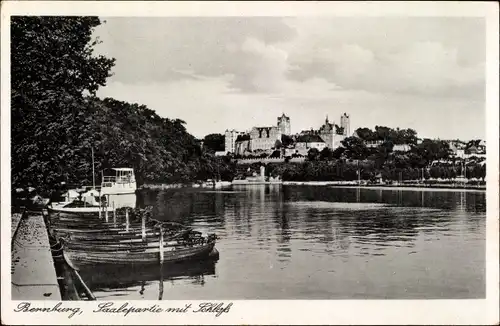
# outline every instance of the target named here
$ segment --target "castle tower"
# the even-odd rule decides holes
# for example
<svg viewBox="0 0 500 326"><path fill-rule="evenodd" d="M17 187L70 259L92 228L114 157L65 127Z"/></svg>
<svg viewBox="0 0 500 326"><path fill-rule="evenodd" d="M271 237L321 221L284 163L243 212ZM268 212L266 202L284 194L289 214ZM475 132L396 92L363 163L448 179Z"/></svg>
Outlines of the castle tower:
<svg viewBox="0 0 500 326"><path fill-rule="evenodd" d="M290 135L291 133L290 118L288 117L283 113L282 116L277 118L277 126L279 130L280 128L281 134L286 135Z"/></svg>
<svg viewBox="0 0 500 326"><path fill-rule="evenodd" d="M345 136L349 136L350 134L350 116L345 113L341 116L341 126L343 129L343 135Z"/></svg>
<svg viewBox="0 0 500 326"><path fill-rule="evenodd" d="M226 130L225 133L225 152L235 153L236 147L235 148L236 139L237 137L240 133L235 130Z"/></svg>

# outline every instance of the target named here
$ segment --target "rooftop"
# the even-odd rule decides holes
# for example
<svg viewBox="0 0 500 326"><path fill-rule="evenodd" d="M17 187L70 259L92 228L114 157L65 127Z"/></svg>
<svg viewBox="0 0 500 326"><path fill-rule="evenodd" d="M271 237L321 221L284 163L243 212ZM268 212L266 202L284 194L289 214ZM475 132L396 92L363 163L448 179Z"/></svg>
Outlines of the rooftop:
<svg viewBox="0 0 500 326"><path fill-rule="evenodd" d="M324 141L318 135L310 134L306 134L298 136L296 141L299 142L314 143L312 142L319 143L323 143Z"/></svg>

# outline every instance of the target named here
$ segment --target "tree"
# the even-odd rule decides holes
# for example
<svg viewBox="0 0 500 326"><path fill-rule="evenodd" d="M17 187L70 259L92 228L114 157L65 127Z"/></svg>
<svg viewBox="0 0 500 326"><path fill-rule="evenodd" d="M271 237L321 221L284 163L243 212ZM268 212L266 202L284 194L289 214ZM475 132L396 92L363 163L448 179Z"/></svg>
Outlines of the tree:
<svg viewBox="0 0 500 326"><path fill-rule="evenodd" d="M376 139L384 141L390 139L392 138L389 136L393 135L392 130L391 128L383 126L375 126L375 129Z"/></svg>
<svg viewBox="0 0 500 326"><path fill-rule="evenodd" d="M320 159L323 160L332 160L334 158L333 153L333 152L329 147L325 147L320 153Z"/></svg>
<svg viewBox="0 0 500 326"><path fill-rule="evenodd" d="M342 144L346 149L346 153L349 158L356 159L366 159L368 155L368 150L366 146L361 139L354 137L348 137L343 140L342 139Z"/></svg>
<svg viewBox="0 0 500 326"><path fill-rule="evenodd" d="M294 141L292 137L291 136L282 134L281 139L282 146L286 148L294 144Z"/></svg>
<svg viewBox="0 0 500 326"><path fill-rule="evenodd" d="M450 158L450 151L449 144L444 141L428 139L423 139L422 143L412 148L412 153L413 153L419 156L428 164L435 160L446 159Z"/></svg>
<svg viewBox="0 0 500 326"><path fill-rule="evenodd" d="M403 143L402 141L403 144L416 145L417 141L417 133L415 130L408 128L409 129L405 129L401 130L401 136Z"/></svg>
<svg viewBox="0 0 500 326"><path fill-rule="evenodd" d="M220 151L224 151L225 149L225 136L221 134L214 133L212 134L206 135L203 140L203 146L210 151L215 152Z"/></svg>
<svg viewBox="0 0 500 326"><path fill-rule="evenodd" d="M336 159L340 159L341 158L343 153L345 152L345 148L343 147L337 147L332 153L332 157Z"/></svg>
<svg viewBox="0 0 500 326"><path fill-rule="evenodd" d="M319 158L320 153L318 149L316 148L310 148L307 154L307 157L309 161L317 161Z"/></svg>
<svg viewBox="0 0 500 326"><path fill-rule="evenodd" d="M357 128L355 132L358 136L360 138L365 141L371 141L375 140L375 136L372 130L368 128Z"/></svg>
<svg viewBox="0 0 500 326"><path fill-rule="evenodd" d="M91 39L93 29L101 23L98 17L54 17L18 16L11 19L11 107L12 185L22 187L29 185L35 185L43 190L51 189L62 181L73 181L88 175L86 171L91 171L90 162L91 146L95 140L90 122L94 109L84 97L84 92L94 94L100 86L104 85L114 63L114 59L93 55L93 47L98 42Z"/></svg>

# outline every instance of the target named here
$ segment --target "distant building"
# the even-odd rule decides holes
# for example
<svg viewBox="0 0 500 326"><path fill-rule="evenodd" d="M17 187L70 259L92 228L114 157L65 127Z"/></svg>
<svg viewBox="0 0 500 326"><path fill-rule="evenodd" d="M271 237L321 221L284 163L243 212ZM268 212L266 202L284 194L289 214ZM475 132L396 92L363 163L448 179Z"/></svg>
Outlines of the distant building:
<svg viewBox="0 0 500 326"><path fill-rule="evenodd" d="M307 155L307 153L311 148L315 148L321 151L326 147L327 147L326 144L320 136L316 135L302 135L298 137L297 138L295 148L297 154L306 155Z"/></svg>
<svg viewBox="0 0 500 326"><path fill-rule="evenodd" d="M320 128L318 134L324 142L326 146L333 150L341 146L341 141L345 139L346 135L345 130L340 134L337 133L337 127L334 123L330 123L327 116L324 124Z"/></svg>
<svg viewBox="0 0 500 326"><path fill-rule="evenodd" d="M246 140L241 139L243 140L237 140L237 141L235 145L235 152L233 152L237 155L241 155L243 156L250 153L251 152L250 147L250 139L244 139Z"/></svg>
<svg viewBox="0 0 500 326"><path fill-rule="evenodd" d="M375 148L380 146L385 142L382 140L376 140L374 141L366 141L364 142L366 147L371 148Z"/></svg>
<svg viewBox="0 0 500 326"><path fill-rule="evenodd" d="M291 134L291 130L290 119L291 118L287 117L283 112L282 116L277 118L277 126L280 130L282 135L289 135Z"/></svg>
<svg viewBox="0 0 500 326"><path fill-rule="evenodd" d="M350 134L350 117L345 112L341 117L341 127L343 130L343 135L345 136L349 136Z"/></svg>
<svg viewBox="0 0 500 326"><path fill-rule="evenodd" d="M277 141L281 142L281 134L282 136L281 130L277 127L255 127L251 129L250 136L250 150L252 151L261 150L265 151L275 147L277 143Z"/></svg>
<svg viewBox="0 0 500 326"><path fill-rule="evenodd" d="M233 129L234 130L226 130L225 133L225 153L229 152L231 153L235 153L235 145L237 137L243 133L237 131Z"/></svg>
<svg viewBox="0 0 500 326"><path fill-rule="evenodd" d="M411 146L407 144L397 144L393 146L393 151L406 152L410 151L411 150Z"/></svg>

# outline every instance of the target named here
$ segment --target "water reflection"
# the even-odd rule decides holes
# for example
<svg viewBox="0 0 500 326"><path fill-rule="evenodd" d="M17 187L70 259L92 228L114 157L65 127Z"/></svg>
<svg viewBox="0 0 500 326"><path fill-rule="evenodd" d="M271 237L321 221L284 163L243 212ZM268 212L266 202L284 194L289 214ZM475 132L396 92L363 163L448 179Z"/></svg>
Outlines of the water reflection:
<svg viewBox="0 0 500 326"><path fill-rule="evenodd" d="M131 288L139 286L139 294L144 294L148 284L155 281L159 281L160 287L159 301L162 297L162 287L164 280L172 280L196 278L203 275L215 275L216 267L216 261L197 261L195 262L187 262L159 265L151 265L147 266L143 265L100 265L84 267L80 268L80 273L86 284L94 291L106 291Z"/></svg>
<svg viewBox="0 0 500 326"><path fill-rule="evenodd" d="M113 278L106 275L102 281L90 280L95 288L130 288L141 285L142 294L150 299L162 298L160 287L172 299L185 298L263 298L274 299L316 298L321 299L358 297L362 294L374 298L428 298L479 297L484 294L484 249L486 201L484 192L420 191L404 191L400 189L378 189L256 185L234 187L228 191L207 191L196 189L173 189L165 191L143 191L138 196L138 206L152 205L157 218L182 222L205 232L216 232L220 238L216 244L221 256L218 263L206 266L197 266L190 272L184 267L175 275L168 275L173 269L164 270L162 275L157 269L145 274L117 271ZM389 277L388 268L397 273ZM447 275L446 285L441 279L442 275ZM391 287L390 294L381 283ZM152 283L162 279L170 282Z"/></svg>

